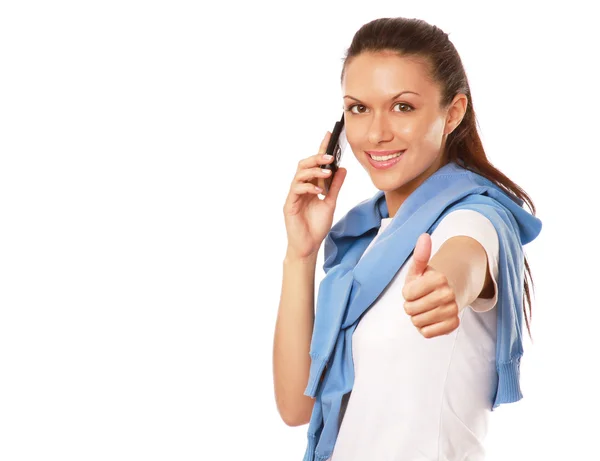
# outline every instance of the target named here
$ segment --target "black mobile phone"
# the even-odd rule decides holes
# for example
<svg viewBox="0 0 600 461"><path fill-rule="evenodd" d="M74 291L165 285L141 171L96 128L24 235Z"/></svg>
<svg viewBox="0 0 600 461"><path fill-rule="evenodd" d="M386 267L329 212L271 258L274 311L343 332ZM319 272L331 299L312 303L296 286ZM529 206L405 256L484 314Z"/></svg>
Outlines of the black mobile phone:
<svg viewBox="0 0 600 461"><path fill-rule="evenodd" d="M336 122L332 131L330 139L325 153L334 156L334 159L332 163L320 166L324 169L329 169L333 172L328 178L319 178L318 182L318 186L322 188L324 196L328 193L331 182L340 164L343 152L347 144L347 141L345 133L344 116L343 113L340 121Z"/></svg>

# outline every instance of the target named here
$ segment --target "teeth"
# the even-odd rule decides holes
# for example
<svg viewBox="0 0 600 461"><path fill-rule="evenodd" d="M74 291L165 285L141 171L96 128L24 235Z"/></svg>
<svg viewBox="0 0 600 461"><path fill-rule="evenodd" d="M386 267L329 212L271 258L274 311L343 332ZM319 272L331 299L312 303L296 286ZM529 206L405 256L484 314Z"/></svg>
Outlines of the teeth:
<svg viewBox="0 0 600 461"><path fill-rule="evenodd" d="M375 160L376 161L385 161L394 158L399 157L404 152L402 152L394 154L385 156L377 156L371 155L371 158Z"/></svg>

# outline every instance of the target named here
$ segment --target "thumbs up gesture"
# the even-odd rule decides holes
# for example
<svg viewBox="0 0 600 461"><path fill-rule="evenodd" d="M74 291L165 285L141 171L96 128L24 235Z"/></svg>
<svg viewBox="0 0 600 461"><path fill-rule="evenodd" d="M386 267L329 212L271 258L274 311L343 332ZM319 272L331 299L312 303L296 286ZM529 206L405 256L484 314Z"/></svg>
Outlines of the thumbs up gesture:
<svg viewBox="0 0 600 461"><path fill-rule="evenodd" d="M458 305L456 301L456 295L446 276L429 265L432 246L430 234L424 233L418 238L413 255L413 262L409 269L402 292L405 301L404 306L405 312L410 316L413 323L420 333L426 338L431 338L447 334L453 331L458 327L460 322Z"/></svg>

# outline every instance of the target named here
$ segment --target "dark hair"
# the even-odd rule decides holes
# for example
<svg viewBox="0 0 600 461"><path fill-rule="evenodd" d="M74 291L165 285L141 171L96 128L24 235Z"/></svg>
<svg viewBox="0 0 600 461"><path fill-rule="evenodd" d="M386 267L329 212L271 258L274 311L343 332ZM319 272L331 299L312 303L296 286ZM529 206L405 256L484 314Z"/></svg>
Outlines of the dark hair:
<svg viewBox="0 0 600 461"><path fill-rule="evenodd" d="M526 192L491 164L487 158L477 128L477 122L468 81L460 56L446 34L441 29L421 19L397 18L380 18L363 25L355 34L345 56L341 78L343 80L346 67L352 59L364 52L394 52L400 55L421 58L430 66L430 78L441 86L441 108L447 108L457 94L464 94L468 100L466 112L461 122L447 138L444 154L448 161L453 161L465 168L486 177L507 192L509 196L513 194L527 204L534 216L535 206ZM533 287L530 267L525 256L525 269L523 307L527 329L531 339L531 332L526 306L529 306L529 318L531 318L531 300L528 277Z"/></svg>

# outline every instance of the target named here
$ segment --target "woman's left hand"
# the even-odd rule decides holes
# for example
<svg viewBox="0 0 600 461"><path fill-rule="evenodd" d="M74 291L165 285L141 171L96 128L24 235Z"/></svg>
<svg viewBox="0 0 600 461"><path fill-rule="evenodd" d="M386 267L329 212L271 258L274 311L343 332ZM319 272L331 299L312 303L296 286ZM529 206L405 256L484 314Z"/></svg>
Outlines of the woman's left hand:
<svg viewBox="0 0 600 461"><path fill-rule="evenodd" d="M413 255L413 263L407 274L402 292L405 300L404 307L407 314L411 316L411 320L420 333L426 338L431 338L451 333L458 327L460 323L458 306L455 291L444 274L428 265L431 255L431 237L427 234L422 234L417 241Z"/></svg>

